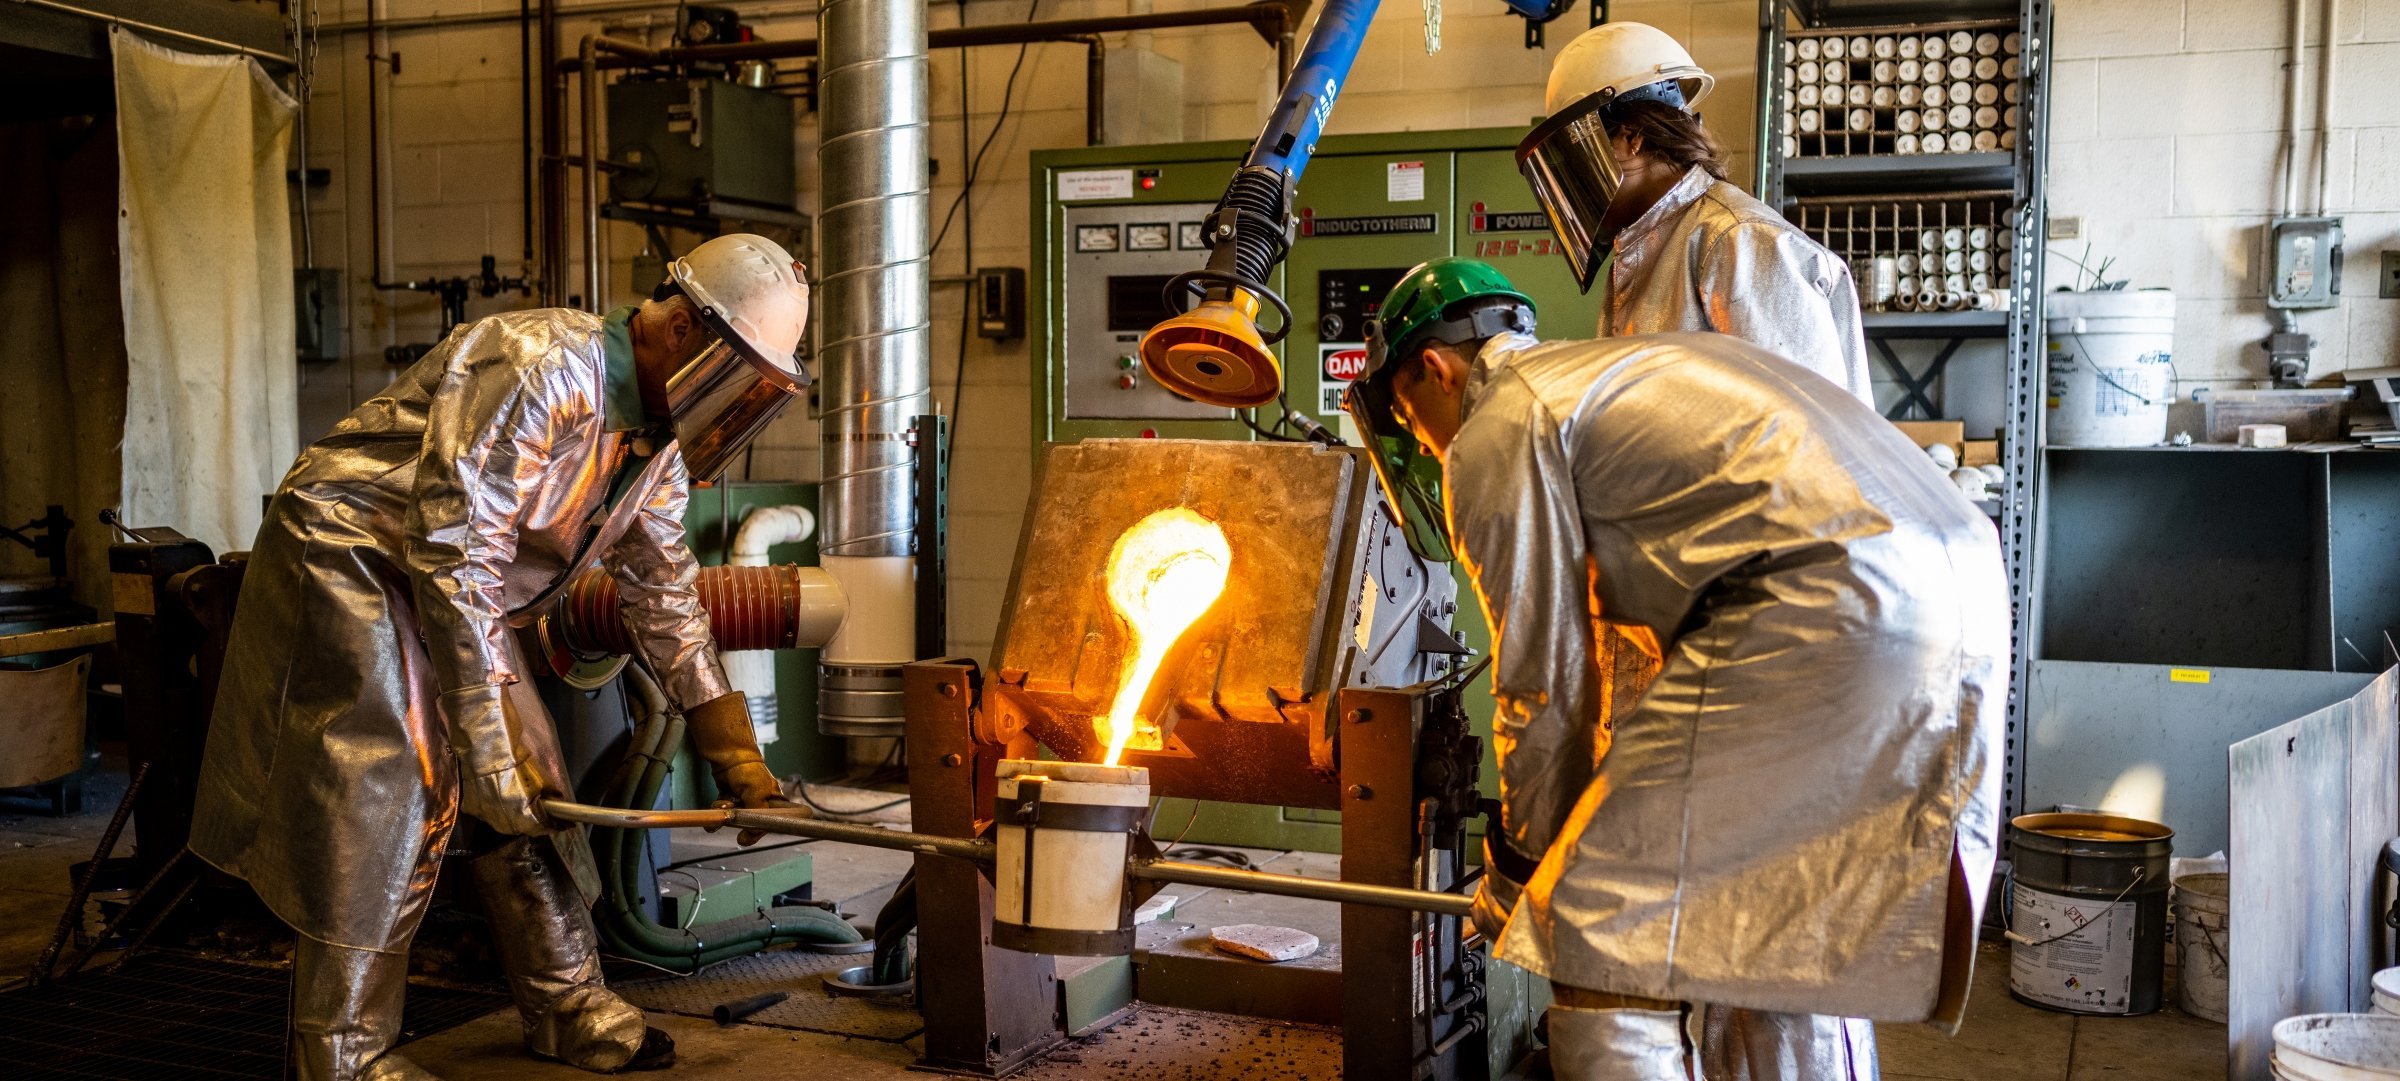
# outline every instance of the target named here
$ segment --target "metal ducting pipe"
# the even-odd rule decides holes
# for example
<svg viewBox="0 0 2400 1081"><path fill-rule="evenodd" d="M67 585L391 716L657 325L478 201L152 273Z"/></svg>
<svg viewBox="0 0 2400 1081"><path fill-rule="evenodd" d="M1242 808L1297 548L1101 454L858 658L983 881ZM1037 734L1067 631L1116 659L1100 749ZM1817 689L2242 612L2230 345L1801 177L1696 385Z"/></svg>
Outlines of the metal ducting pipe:
<svg viewBox="0 0 2400 1081"><path fill-rule="evenodd" d="M822 563L849 595L851 616L821 654L818 728L826 734L856 737L898 737L903 727L901 666L916 658L913 496L916 460L910 436L911 417L929 412L929 233L927 38L922 0L830 0L819 9L821 202L816 287L823 382Z"/></svg>

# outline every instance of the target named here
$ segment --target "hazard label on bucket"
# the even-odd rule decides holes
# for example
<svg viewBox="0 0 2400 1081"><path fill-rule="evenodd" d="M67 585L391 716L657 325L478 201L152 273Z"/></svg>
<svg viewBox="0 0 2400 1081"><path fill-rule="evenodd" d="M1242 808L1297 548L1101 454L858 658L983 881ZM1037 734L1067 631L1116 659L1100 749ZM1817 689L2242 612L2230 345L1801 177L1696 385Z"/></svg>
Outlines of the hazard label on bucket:
<svg viewBox="0 0 2400 1081"><path fill-rule="evenodd" d="M2014 887L2010 914L2011 962L2010 987L2018 996L2042 1004L2085 1013L2126 1013L2129 1007L2135 947L2136 901L2110 903L2046 893L2018 882Z"/></svg>

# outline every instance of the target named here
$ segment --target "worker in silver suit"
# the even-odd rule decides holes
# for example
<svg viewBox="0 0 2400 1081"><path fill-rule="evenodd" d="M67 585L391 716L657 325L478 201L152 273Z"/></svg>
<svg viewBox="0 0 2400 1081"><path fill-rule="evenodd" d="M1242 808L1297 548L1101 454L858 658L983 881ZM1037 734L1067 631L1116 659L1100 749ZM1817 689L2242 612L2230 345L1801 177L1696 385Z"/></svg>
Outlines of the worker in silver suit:
<svg viewBox="0 0 2400 1081"><path fill-rule="evenodd" d="M1473 578L1496 639L1492 672L1503 819L1490 834L1476 917L1500 957L1552 980L1551 1061L1562 1080L1646 1081L1701 1078L1875 1078L1872 1030L1864 1019L1957 1024L1995 854L2010 614L1996 531L1906 439L1841 387L1747 342L1707 332L1537 343L1529 303L1486 266L1444 259L1411 271L1384 304L1351 408L1362 429L1415 441L1440 461L1450 537ZM1664 664L1630 707L1607 715L1608 677L1595 644L1606 626L1654 639ZM1380 476L1399 479L1402 464L1377 454Z"/></svg>
<svg viewBox="0 0 2400 1081"><path fill-rule="evenodd" d="M768 238L739 234L709 240L676 262L651 302L600 316L565 308L512 312L466 324L301 453L271 502L248 564L204 756L191 850L247 883L297 934L292 1052L303 1081L411 1081L432 1076L394 1052L409 946L447 851L465 850L532 1052L600 1072L671 1064L674 1043L603 985L590 905L599 886L582 833L546 819L540 800L570 795L555 734L513 633L587 566L611 569L643 662L659 673L727 799L752 808L781 802L780 786L759 755L742 694L730 691L693 584L697 571L681 526L690 476L713 477L808 381L797 357L809 291L790 255Z"/></svg>
<svg viewBox="0 0 2400 1081"><path fill-rule="evenodd" d="M1518 146L1517 163L1543 206L1577 281L1587 293L1605 268L1607 285L1599 335L1608 336L1679 331L1717 331L1744 339L1822 375L1873 405L1859 297L1845 262L1772 210L1726 181L1726 165L1696 110L1714 81L1670 35L1642 23L1618 22L1589 29L1570 42L1553 65L1545 96L1549 115Z"/></svg>

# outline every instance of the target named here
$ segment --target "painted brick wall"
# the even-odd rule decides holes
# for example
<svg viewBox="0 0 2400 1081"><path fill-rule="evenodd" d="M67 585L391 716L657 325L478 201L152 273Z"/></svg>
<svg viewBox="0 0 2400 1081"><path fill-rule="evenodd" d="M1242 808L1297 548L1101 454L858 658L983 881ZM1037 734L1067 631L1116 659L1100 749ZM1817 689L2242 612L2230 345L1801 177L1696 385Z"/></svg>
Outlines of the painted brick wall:
<svg viewBox="0 0 2400 1081"><path fill-rule="evenodd" d="M2179 297L2175 358L2186 391L2203 384L2233 386L2265 380L2265 356L2258 344L2271 326L2264 303L2263 230L2275 203L2290 6L2282 0L2064 0L2058 5L2051 125L2050 214L2082 217L2085 240L2056 242L2048 270L2051 285L2072 284L2080 274L2065 257L2115 260L2108 276L2129 279L2133 287L2172 287ZM2339 4L2328 206L2345 219L2347 259L2341 308L2299 315L2303 330L2319 339L2311 377L2324 383L2344 369L2390 365L2400 348L2400 302L2376 299L2377 250L2400 245L2400 102L2390 89L2400 77L2400 2L2355 0ZM2315 48L2310 48L2301 110L2303 162L2315 163ZM2320 5L2310 2L2308 38L2321 42ZM2303 173L2303 200L2314 197L2314 172Z"/></svg>

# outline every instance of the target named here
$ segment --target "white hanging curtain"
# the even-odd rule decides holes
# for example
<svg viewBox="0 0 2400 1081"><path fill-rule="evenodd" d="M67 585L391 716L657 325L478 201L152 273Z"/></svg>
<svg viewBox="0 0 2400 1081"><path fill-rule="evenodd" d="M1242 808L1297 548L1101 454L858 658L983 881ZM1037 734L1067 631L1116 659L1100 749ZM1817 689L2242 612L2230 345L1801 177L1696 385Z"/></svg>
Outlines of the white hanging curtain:
<svg viewBox="0 0 2400 1081"><path fill-rule="evenodd" d="M296 454L296 363L287 157L297 105L248 57L188 54L151 44L121 30L113 32L120 168L119 248L128 381L122 453L122 515L130 525L170 525L222 552L251 547L263 505Z"/></svg>

